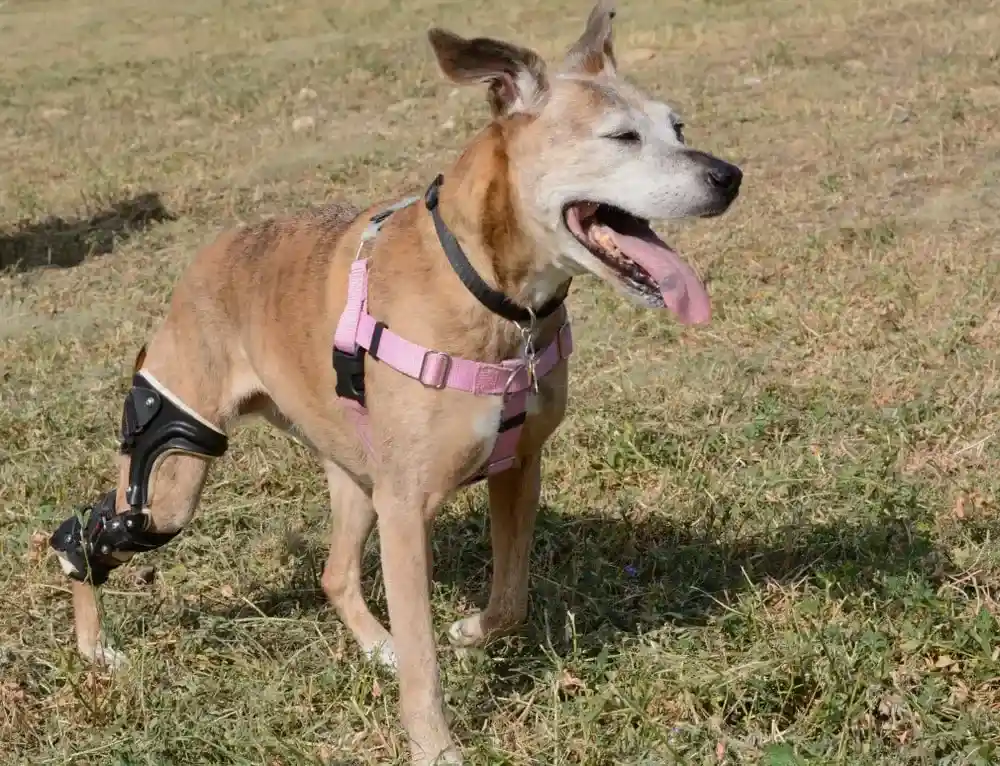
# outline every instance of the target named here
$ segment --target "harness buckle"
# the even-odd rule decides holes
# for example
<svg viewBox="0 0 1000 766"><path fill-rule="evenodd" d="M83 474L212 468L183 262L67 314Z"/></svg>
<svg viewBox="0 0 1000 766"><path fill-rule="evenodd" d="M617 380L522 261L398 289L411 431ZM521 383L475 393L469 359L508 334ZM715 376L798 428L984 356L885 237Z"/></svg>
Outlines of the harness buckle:
<svg viewBox="0 0 1000 766"><path fill-rule="evenodd" d="M425 351L422 359L418 376L418 380L423 384L434 389L441 390L446 387L448 376L451 370L452 364L452 357L447 353L431 350ZM436 368L428 368L428 360L433 356L443 360ZM437 373L432 379L425 379L425 373L433 369Z"/></svg>
<svg viewBox="0 0 1000 766"><path fill-rule="evenodd" d="M336 392L338 396L354 401L364 407L365 401L364 360L365 352L360 345L355 353L349 353L335 346L333 357L333 365L336 375Z"/></svg>

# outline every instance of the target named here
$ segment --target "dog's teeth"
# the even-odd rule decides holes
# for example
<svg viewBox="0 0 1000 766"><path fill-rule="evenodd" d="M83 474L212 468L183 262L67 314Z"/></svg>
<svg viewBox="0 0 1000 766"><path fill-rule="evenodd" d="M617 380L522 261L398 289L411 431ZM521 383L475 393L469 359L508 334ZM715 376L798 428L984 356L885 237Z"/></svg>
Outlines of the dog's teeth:
<svg viewBox="0 0 1000 766"><path fill-rule="evenodd" d="M599 228L591 233L591 239L598 245L610 253L616 256L620 256L620 251L611 234L605 228Z"/></svg>
<svg viewBox="0 0 1000 766"><path fill-rule="evenodd" d="M647 273L637 264L625 255L618 246L609 230L602 226L593 226L588 233L591 242L602 250L606 261L615 267L622 276L638 287L645 287L652 284Z"/></svg>

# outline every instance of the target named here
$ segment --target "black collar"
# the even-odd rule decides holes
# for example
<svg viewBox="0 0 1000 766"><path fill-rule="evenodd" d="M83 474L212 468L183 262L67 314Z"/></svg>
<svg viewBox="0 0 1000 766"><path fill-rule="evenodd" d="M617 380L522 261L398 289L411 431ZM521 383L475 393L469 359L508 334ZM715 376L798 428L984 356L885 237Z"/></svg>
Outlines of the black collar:
<svg viewBox="0 0 1000 766"><path fill-rule="evenodd" d="M492 288L481 278L467 258L460 245L441 217L439 210L439 191L444 176L438 175L428 188L424 199L427 209L431 212L439 241L454 271L466 287L480 303L492 312L514 323L523 324L530 323L534 318L542 319L554 313L564 302L570 285L569 279L558 293L536 311L532 311L515 303L503 293Z"/></svg>

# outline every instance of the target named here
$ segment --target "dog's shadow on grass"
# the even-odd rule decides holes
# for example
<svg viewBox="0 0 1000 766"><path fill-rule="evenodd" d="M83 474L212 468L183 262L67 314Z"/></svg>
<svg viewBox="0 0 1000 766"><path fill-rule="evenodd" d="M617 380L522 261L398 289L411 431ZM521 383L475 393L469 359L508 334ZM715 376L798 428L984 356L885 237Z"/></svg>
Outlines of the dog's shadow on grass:
<svg viewBox="0 0 1000 766"><path fill-rule="evenodd" d="M147 192L115 201L105 209L86 217L70 219L54 216L37 221L23 221L6 230L0 229L0 271L11 268L16 272L25 272L41 268L64 268L79 265L87 256L109 254L116 244L155 224L176 220L175 216L167 211L158 192Z"/></svg>
<svg viewBox="0 0 1000 766"><path fill-rule="evenodd" d="M595 653L622 636L670 624L691 626L701 624L719 612L742 591L769 583L784 587L810 580L843 595L904 588L906 579L914 575L937 583L949 569L948 561L916 523L904 515L887 513L862 523L805 524L776 528L760 534L735 534L726 524L695 530L659 514L636 519L563 513L554 507L542 507L538 521L531 563L531 605L527 625L520 631L525 652L537 652L540 646ZM437 522L434 535L435 581L440 596L485 605L491 569L488 515L484 507L465 515L454 514ZM225 616L284 615L328 607L318 582L326 552L319 537L297 556L299 564L287 588L252 595L253 608L243 606ZM373 572L382 593L376 550L368 550L365 591L371 597ZM384 600L370 598L373 610L385 620Z"/></svg>

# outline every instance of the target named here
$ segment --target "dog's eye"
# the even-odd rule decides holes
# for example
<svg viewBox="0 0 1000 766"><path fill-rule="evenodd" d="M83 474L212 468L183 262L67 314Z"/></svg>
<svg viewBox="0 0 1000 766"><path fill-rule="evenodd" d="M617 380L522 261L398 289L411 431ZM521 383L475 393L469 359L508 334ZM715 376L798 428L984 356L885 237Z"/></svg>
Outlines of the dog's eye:
<svg viewBox="0 0 1000 766"><path fill-rule="evenodd" d="M683 130L685 126L683 122L677 122L673 124L673 128L678 141L682 143L685 141L684 137Z"/></svg>
<svg viewBox="0 0 1000 766"><path fill-rule="evenodd" d="M641 136L636 130L622 130L608 135L607 138L626 144L641 144Z"/></svg>

